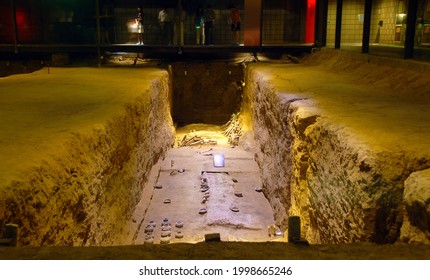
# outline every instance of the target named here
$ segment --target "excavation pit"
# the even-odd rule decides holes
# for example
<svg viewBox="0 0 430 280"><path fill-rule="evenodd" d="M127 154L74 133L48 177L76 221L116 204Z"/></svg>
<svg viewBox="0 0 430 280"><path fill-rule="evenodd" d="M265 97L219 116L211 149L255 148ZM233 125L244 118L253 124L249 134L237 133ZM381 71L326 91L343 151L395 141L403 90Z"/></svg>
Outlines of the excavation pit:
<svg viewBox="0 0 430 280"><path fill-rule="evenodd" d="M214 232L219 233L221 241L231 241L264 242L272 240L284 241L280 238L270 238L267 233L267 225L274 222L272 209L264 194L254 192L254 185L261 185L258 165L254 159L254 154L246 151L239 147L232 147L228 145L202 145L198 147L176 147L168 151L156 174L156 184L163 185L163 189L153 192L149 207L145 204L138 205L135 218L139 218L141 212L146 212L141 218L142 229L151 220L159 220L166 216L173 222L182 221L184 225L181 229L182 237L178 239L171 239L170 243L181 242L196 243L205 241L205 235ZM217 167L213 166L213 154L225 154L225 167ZM133 244L141 244L145 237L144 233L139 231L133 240ZM162 203L165 197L172 197L172 204L166 205ZM160 243L160 232L154 232L155 243ZM207 127L213 132L212 125L206 125L200 124L201 128ZM200 131L193 131L194 134L205 133L203 129ZM203 153L211 146L210 154ZM186 172L173 172L181 168ZM232 178L237 178L238 183L234 183ZM242 197L236 196L237 191L241 193ZM220 130L218 138L223 138ZM230 209L240 209L239 213Z"/></svg>
<svg viewBox="0 0 430 280"><path fill-rule="evenodd" d="M181 99L176 96L174 67L163 69L153 67L119 68L51 68L20 76L11 76L0 81L2 100L1 107L2 150L1 183L1 224L12 223L20 225L19 246L82 246L144 244L146 240L161 244L161 235L148 238L140 233L151 220L160 223L167 216L172 223L181 220L184 224L178 239L172 227L169 243L203 241L206 234L217 232L223 241L268 241L267 225L276 224L285 232L289 216L301 216L301 235L312 244L367 242L387 243L400 242L428 243L426 224L414 214L429 215L421 204L423 192L416 191L426 186L430 158L426 140L430 135L427 121L429 100L425 85L429 82L428 74L410 71L344 58L342 66L333 62L342 53L322 53L302 65L259 63L244 66L236 61L232 66L242 74L227 84L237 86L230 103L219 96L212 102L218 106L198 111L199 105L208 106L201 95L197 103L187 104L196 95L188 96L184 84ZM244 128L237 145L232 145L222 133L224 125L238 112ZM191 147L178 145L184 135L199 132L199 126L207 127L208 139L216 140ZM257 217L247 199L253 195L266 200L259 203L268 209L267 220L254 221L249 217ZM399 81L396 93L386 88L390 83L387 71L407 76L404 82ZM202 205L204 193L199 192L201 174L207 174L210 196ZM206 154L225 154L225 167L214 167L212 158ZM174 208L177 203L194 197L183 215ZM174 207L164 214L151 214L158 199L162 207ZM181 197L172 191L179 184L182 191L195 191ZM222 182L225 187L211 187L212 182ZM254 173L259 175L257 181L249 181ZM338 75L338 67L350 70ZM206 208L207 213L198 215L199 208ZM183 180L193 182L192 186L183 184ZM368 79L371 73L380 80ZM163 204L164 199L170 199L171 203ZM175 184L167 182L174 177Z"/></svg>

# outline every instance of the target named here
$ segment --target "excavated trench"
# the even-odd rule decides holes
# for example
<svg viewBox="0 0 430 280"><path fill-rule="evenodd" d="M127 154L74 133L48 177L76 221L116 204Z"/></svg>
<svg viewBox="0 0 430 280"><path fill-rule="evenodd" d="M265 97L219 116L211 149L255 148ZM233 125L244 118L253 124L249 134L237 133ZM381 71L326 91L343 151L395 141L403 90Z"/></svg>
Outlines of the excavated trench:
<svg viewBox="0 0 430 280"><path fill-rule="evenodd" d="M80 86L76 105L62 108L59 116L64 117L64 109L79 117L77 126L68 128L69 120L60 123L49 145L40 145L39 154L33 151L20 158L19 169L3 168L0 192L0 220L2 228L7 222L19 225L19 246L51 246L55 245L84 246L203 241L206 234L219 234L222 241L286 241L281 236L269 238L267 225L275 224L283 234L287 231L289 215L300 216L302 236L311 243L342 243L365 242L392 243L400 240L426 242L422 237L426 230L425 217L416 222L413 215L417 210L416 200L409 197L414 208L405 208L403 194L405 180L415 171L429 168L427 155L406 158L405 153L374 150L357 140L352 130L328 114L323 102L317 103L312 93L301 91L290 79L305 68L283 64L230 62L173 62L167 70L154 67L132 69L104 68L92 73L94 69L79 70L79 74L63 69L51 70L50 76L43 76L42 80L50 82L51 77L67 79L69 85ZM85 102L95 83L103 84L103 103L93 99L84 107L78 102ZM39 73L16 81L28 89L27 81L35 82L40 78ZM104 118L91 118L93 106ZM126 89L127 97L120 100L118 93ZM44 122L39 121L37 130L44 128ZM22 99L10 101L17 107ZM111 77L107 83L100 77ZM24 102L23 110L28 110L28 104ZM82 120L91 116L89 124ZM40 111L46 102L40 102ZM15 166L12 160L7 166ZM28 160L32 156L38 160Z"/></svg>
<svg viewBox="0 0 430 280"><path fill-rule="evenodd" d="M201 242L208 238L218 238L223 241L263 241L276 240L283 241L283 233L280 229L269 236L267 227L274 224L273 213L269 203L262 192L262 186L259 169L254 157L255 153L238 145L243 132L241 109L243 92L245 64L232 62L214 62L175 63L170 66L173 92L172 107L173 122L177 125L174 147L166 153L165 157L154 169L154 177L146 188L153 189L149 203L147 199L139 204L133 218L138 224L131 241L134 244L150 243Z"/></svg>

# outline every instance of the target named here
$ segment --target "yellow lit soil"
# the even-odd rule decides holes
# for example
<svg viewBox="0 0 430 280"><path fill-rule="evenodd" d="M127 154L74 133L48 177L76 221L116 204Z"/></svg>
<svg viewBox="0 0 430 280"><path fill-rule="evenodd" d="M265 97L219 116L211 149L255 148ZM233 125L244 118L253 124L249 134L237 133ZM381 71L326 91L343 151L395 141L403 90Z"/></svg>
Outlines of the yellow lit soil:
<svg viewBox="0 0 430 280"><path fill-rule="evenodd" d="M184 228L201 218L193 211L201 206L197 189L200 173L210 167L211 160L198 152L213 147L213 152L229 154L229 147L217 128L205 132L206 136L217 140L219 145L211 147L180 148L167 151L167 147L181 139L185 133L203 128L198 126L179 129L174 139L167 89L167 71L154 68L129 69L125 68L51 68L49 75L46 69L30 74L0 78L0 144L0 189L3 197L12 197L7 201L1 201L0 208L12 201L23 203L11 210L32 218L13 221L25 225L22 237L30 248L0 248L0 259L430 259L430 245L403 244L377 245L366 242L348 244L314 245L304 248L281 242L228 242L202 243L202 234L212 232L207 227L207 220L195 224L193 230L199 230L198 236L186 237L185 241L198 244L143 245L142 227L150 220L159 221L168 215L172 222L184 219ZM298 110L301 116L318 115L322 121L321 131L340 132L348 136L339 140L341 144L348 144L381 154L387 154L387 166L391 165L392 151L403 160L397 161L389 176L396 177L398 170L416 171L428 167L429 110L428 73L378 65L366 66L361 63L336 60L336 54L328 53L298 65L271 63L255 64L250 68L267 88L276 92L276 99L287 100L298 98L304 101ZM240 150L232 151L230 159L257 159L262 177L258 178L268 187L264 192L275 214L275 223L284 224L288 213L302 215L305 227L309 226L307 186L299 183L293 187L291 209L284 209L279 183L283 182L285 175L279 167L285 163L280 152L280 132L284 132L287 120L272 114L273 99L259 104L263 121L277 124L278 128L271 134L261 130L254 131L257 143L243 139ZM236 236L237 231L227 227L214 227L215 231L223 233L223 241L251 240L264 241L264 225L259 222L258 230L244 231L244 237ZM330 220L333 208L324 209L328 215L320 219L329 222L321 231L335 230L337 234L345 229L334 222L355 218L354 214L340 213L342 219ZM158 204L162 207L173 207L191 197L192 208L182 208L191 214L170 209L163 213L151 210L152 205ZM245 226L231 218L232 213L223 210L221 219L236 227ZM265 152L273 157L266 160L256 151L258 143L269 143L269 139L275 143L263 147ZM254 215L249 200L239 206L240 214ZM329 200L345 189L339 188L330 191L325 202L330 205L341 205ZM303 232L311 241L318 241L321 236L315 231ZM248 188L250 184L239 185L248 179L237 173L239 188ZM158 194L153 188L159 179L165 187ZM322 161L337 160L315 153L313 158ZM422 234L407 236L407 240L423 241ZM314 139L310 131L303 130L300 137ZM90 157L84 155L95 147L100 153ZM251 123L246 123L247 137L253 133ZM70 161L77 164L78 170L72 170L66 164ZM185 168L185 172L170 176L170 172ZM51 177L42 174L44 170L55 171ZM172 199L170 206L160 202L166 198ZM186 187L192 188L187 196L181 189ZM394 188L402 187L405 173L402 178ZM309 180L317 181L313 174L308 174ZM189 186L181 185L191 179L193 184ZM137 144L133 142L130 132L138 139ZM54 187L58 182L62 183L60 191ZM362 201L351 192L349 197ZM161 93L162 101L153 99ZM260 217L272 218L267 212ZM133 208L119 207L128 203ZM36 230L43 235L33 237ZM180 176L192 176L179 181ZM71 214L67 211L65 205L70 206ZM4 186L20 187L16 193L14 188ZM413 161L418 158L423 158L422 162ZM247 228L257 228L247 223ZM73 193L72 198L64 198Z"/></svg>

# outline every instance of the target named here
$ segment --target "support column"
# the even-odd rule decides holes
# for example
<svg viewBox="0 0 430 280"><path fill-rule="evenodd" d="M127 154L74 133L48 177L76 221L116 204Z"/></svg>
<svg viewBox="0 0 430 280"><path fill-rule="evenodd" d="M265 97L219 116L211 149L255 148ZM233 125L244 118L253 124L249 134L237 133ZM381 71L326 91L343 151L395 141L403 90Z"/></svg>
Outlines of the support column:
<svg viewBox="0 0 430 280"><path fill-rule="evenodd" d="M17 24L16 7L16 2L15 0L11 0L11 4L12 20L13 24L14 40L14 52L17 53L18 53L18 31Z"/></svg>
<svg viewBox="0 0 430 280"><path fill-rule="evenodd" d="M97 0L95 1L96 9L96 28L97 34L96 42L97 48L98 64L99 68L101 65L101 45L100 47L101 39L100 20L100 4L99 0Z"/></svg>
<svg viewBox="0 0 430 280"><path fill-rule="evenodd" d="M370 35L371 22L372 4L372 0L365 0L364 15L363 33L362 42L362 53L369 53Z"/></svg>
<svg viewBox="0 0 430 280"><path fill-rule="evenodd" d="M316 0L307 0L306 17L306 26L305 43L315 43L315 25L316 19L315 21L316 15Z"/></svg>
<svg viewBox="0 0 430 280"><path fill-rule="evenodd" d="M343 0L337 0L336 15L336 22L335 41L335 49L339 49L341 44L341 34L342 16L343 4Z"/></svg>
<svg viewBox="0 0 430 280"><path fill-rule="evenodd" d="M244 46L261 46L261 14L262 0L245 0L244 12L246 16L245 17L245 21L243 25L244 29Z"/></svg>
<svg viewBox="0 0 430 280"><path fill-rule="evenodd" d="M317 17L316 21L317 23L315 28L316 30L316 38L318 47L325 46L326 46L327 36L327 31L328 9L328 0L318 0L317 3L317 11L316 13Z"/></svg>
<svg viewBox="0 0 430 280"><path fill-rule="evenodd" d="M414 43L416 24L417 14L418 0L409 0L408 2L407 17L407 22L405 39L404 58L407 59L413 58L414 54Z"/></svg>

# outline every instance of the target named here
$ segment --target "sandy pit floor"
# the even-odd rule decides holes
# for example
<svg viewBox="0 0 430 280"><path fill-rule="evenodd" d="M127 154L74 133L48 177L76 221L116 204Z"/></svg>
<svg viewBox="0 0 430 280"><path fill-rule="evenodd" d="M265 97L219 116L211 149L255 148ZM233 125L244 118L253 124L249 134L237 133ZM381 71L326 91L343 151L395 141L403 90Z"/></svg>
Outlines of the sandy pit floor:
<svg viewBox="0 0 430 280"><path fill-rule="evenodd" d="M255 191L262 187L258 167L254 159L254 154L246 151L239 147L234 147L229 145L219 126L203 125L197 124L178 129L177 136L177 143L186 136L190 138L194 136L198 136L206 140L215 140L217 144L207 144L184 147L175 147L168 152L163 162L158 165L153 173L154 178L150 182L149 188L153 188L147 212L143 213L144 203L137 207L134 217L135 221L140 221L140 228L135 235L134 244L143 244L149 237L155 243L168 242L173 243L182 242L193 243L205 241L205 234L219 233L222 241L249 241L260 242L274 240L283 241L282 237L269 237L267 227L274 223L272 210L267 200L262 192ZM224 159L224 167L215 167L214 155L222 155ZM163 221L170 225L162 227ZM170 233L170 238L161 238ZM202 209L206 209L206 213L199 213ZM156 227L150 227L155 221Z"/></svg>

